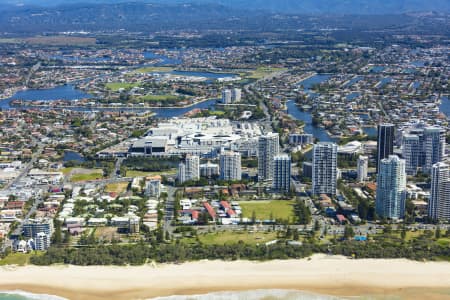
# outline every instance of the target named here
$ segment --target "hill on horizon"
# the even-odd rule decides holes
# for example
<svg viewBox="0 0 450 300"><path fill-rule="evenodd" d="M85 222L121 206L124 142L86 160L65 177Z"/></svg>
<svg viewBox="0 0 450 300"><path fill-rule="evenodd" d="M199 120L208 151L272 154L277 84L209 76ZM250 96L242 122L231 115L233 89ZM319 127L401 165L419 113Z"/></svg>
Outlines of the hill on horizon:
<svg viewBox="0 0 450 300"><path fill-rule="evenodd" d="M178 4L182 3L203 4L219 4L233 9L258 10L283 13L302 14L400 14L410 12L426 12L433 11L450 13L450 1L446 0L434 0L430 1L416 0L70 0L70 4L84 3L85 4L113 4L131 2L137 2L161 4ZM55 6L68 4L68 0L5 0L3 3L16 6Z"/></svg>

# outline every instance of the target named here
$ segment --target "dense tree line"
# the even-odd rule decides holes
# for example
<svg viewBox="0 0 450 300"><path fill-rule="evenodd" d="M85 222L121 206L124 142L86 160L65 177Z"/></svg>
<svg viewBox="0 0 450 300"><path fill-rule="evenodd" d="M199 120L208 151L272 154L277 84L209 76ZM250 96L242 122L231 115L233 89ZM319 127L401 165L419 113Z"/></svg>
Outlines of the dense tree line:
<svg viewBox="0 0 450 300"><path fill-rule="evenodd" d="M225 245L183 244L185 243L162 244L153 247L143 243L132 245L117 245L75 248L61 248L51 247L44 255L38 256L34 256L30 259L32 264L41 265L47 265L59 263L78 265L140 265L150 261L155 261L159 263L193 261L191 260L212 259L235 260L239 259L261 260L299 258L303 258L311 255L315 252L321 251L320 247L315 245L295 246L291 246L284 243L279 243L274 245L268 246L263 245L257 246L241 243Z"/></svg>
<svg viewBox="0 0 450 300"><path fill-rule="evenodd" d="M306 257L316 253L324 253L336 255L342 255L357 258L404 258L416 260L450 259L450 247L432 241L432 236L423 236L417 239L406 242L404 238L393 237L389 232L381 238L365 242L354 241L350 239L334 240L330 245L319 244L311 240L304 241L302 246L289 245L282 241L269 246L263 245L251 245L240 242L222 245L208 245L198 242L191 244L179 242L169 243L153 243L149 244L142 242L136 244L122 245L116 244L105 246L99 245L88 246L77 248L65 248L51 247L44 255L32 256L30 262L37 265L47 265L59 263L79 265L140 265L152 260L160 263L192 261L206 259L236 260L241 259L261 261L275 259L297 259Z"/></svg>
<svg viewBox="0 0 450 300"><path fill-rule="evenodd" d="M310 223L312 218L311 215L309 208L308 208L303 200L297 200L297 201L294 205L294 213L296 218L296 222L299 224L305 224L305 225Z"/></svg>
<svg viewBox="0 0 450 300"><path fill-rule="evenodd" d="M338 180L338 188L347 199L350 204L357 208L358 214L361 219L366 220L373 220L377 219L375 210L374 203L369 200L370 199L360 197L352 188L345 185L342 180Z"/></svg>
<svg viewBox="0 0 450 300"><path fill-rule="evenodd" d="M172 158L168 158L160 159L162 158L144 157L146 158L138 157L130 157L123 161L122 166L128 169L132 169L137 170L148 172L162 171L166 171L177 167L180 160L178 157Z"/></svg>
<svg viewBox="0 0 450 300"><path fill-rule="evenodd" d="M408 243L400 244L392 242L367 242L345 241L344 242L338 243L329 249L329 254L334 254L348 256L352 256L356 258L404 258L416 260L423 260L450 259L450 248L447 246L443 246L436 243Z"/></svg>

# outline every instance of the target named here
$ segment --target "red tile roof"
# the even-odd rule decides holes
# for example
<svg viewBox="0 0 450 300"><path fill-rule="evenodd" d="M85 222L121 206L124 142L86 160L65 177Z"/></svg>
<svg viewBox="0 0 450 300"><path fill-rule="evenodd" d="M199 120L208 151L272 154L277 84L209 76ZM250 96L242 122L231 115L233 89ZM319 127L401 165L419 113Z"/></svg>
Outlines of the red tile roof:
<svg viewBox="0 0 450 300"><path fill-rule="evenodd" d="M204 202L203 205L208 212L210 216L214 219L215 219L216 215L216 213L210 204L206 202Z"/></svg>

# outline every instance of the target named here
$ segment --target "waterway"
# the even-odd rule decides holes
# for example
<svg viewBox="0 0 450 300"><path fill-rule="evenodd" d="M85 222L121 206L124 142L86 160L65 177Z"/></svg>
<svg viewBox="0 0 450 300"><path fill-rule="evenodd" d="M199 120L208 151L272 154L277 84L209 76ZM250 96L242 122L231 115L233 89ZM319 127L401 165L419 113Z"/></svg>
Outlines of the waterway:
<svg viewBox="0 0 450 300"><path fill-rule="evenodd" d="M380 73L384 71L385 69L385 67L383 66L374 66L368 71L371 73Z"/></svg>
<svg viewBox="0 0 450 300"><path fill-rule="evenodd" d="M411 66L412 64L415 68L416 67L420 68L425 67L426 61L418 60L419 61L415 61L411 62Z"/></svg>
<svg viewBox="0 0 450 300"><path fill-rule="evenodd" d="M450 98L449 100L448 96L443 96L441 99L441 103L439 109L441 110L439 111L443 113L448 117L446 118L450 118Z"/></svg>
<svg viewBox="0 0 450 300"><path fill-rule="evenodd" d="M351 101L355 99L360 96L360 93L358 92L353 92L349 94L346 97L347 100Z"/></svg>
<svg viewBox="0 0 450 300"><path fill-rule="evenodd" d="M304 88L305 92L307 90L311 90L311 89L314 85L319 84L326 81L330 79L332 75L330 74L317 74L298 82L298 85L300 85Z"/></svg>
<svg viewBox="0 0 450 300"><path fill-rule="evenodd" d="M166 56L157 54L153 52L149 51L147 51L143 53L145 59L154 60L159 60L159 62L151 65L154 66L163 66L176 65L180 65L182 62L182 60L177 58L170 58Z"/></svg>
<svg viewBox="0 0 450 300"><path fill-rule="evenodd" d="M391 83L392 79L391 77L387 77L382 79L380 79L382 80L377 83L376 88L382 89L380 88L382 88L387 84Z"/></svg>
<svg viewBox="0 0 450 300"><path fill-rule="evenodd" d="M71 161L84 162L85 160L85 158L80 154L76 152L72 151L65 151L63 159L64 162Z"/></svg>
<svg viewBox="0 0 450 300"><path fill-rule="evenodd" d="M75 100L88 98L92 98L92 95L85 93L71 85L64 85L48 89L32 89L20 91L14 94L12 97L4 99L0 101L0 108L5 109L11 108L10 107L9 103L13 100L34 101L44 101L67 100Z"/></svg>
<svg viewBox="0 0 450 300"><path fill-rule="evenodd" d="M294 100L288 100L286 104L287 108L287 113L294 119L303 121L305 124L304 131L309 134L311 134L320 141L327 142L332 142L337 141L330 137L327 132L324 128L318 127L312 125L312 116L310 112L300 110L296 104ZM328 80L332 77L332 74L317 74L298 82L298 86L302 86L305 92L314 97L320 95L312 92L311 89L314 85L319 84Z"/></svg>
<svg viewBox="0 0 450 300"><path fill-rule="evenodd" d="M366 135L367 133L367 136L372 137L370 138L377 137L378 133L377 132L377 128L373 127L364 127L363 130Z"/></svg>
<svg viewBox="0 0 450 300"><path fill-rule="evenodd" d="M0 101L0 109L11 109L10 103L12 100L35 101L42 101L71 100L76 100L84 98L91 98L92 96L81 91L70 85L66 85L48 89L34 90L32 89L18 92L11 97ZM159 108L151 109L155 114L156 117L165 118L176 117L182 115L191 110L196 108L203 109L207 108L212 110L217 100L215 99L208 100L198 103L191 106L179 108ZM68 107L67 110L90 112L95 111L132 111L137 112L144 111L148 111L148 109L131 108L101 108L79 107ZM31 107L23 106L19 108L37 108L35 107ZM42 107L43 110L52 108L50 107Z"/></svg>
<svg viewBox="0 0 450 300"><path fill-rule="evenodd" d="M318 127L312 125L312 117L311 112L301 111L293 100L288 100L286 104L287 108L287 113L292 117L297 120L301 120L305 123L304 130L306 133L311 134L320 141L325 142L334 142L337 140L330 137L327 132L324 128Z"/></svg>
<svg viewBox="0 0 450 300"><path fill-rule="evenodd" d="M69 110L83 112L110 111L121 112L131 111L134 112L140 112L151 111L155 113L154 117L160 118L164 118L177 117L182 115L194 109L214 109L215 104L217 103L217 99L211 99L205 101L194 104L190 106L185 107L163 108L141 108L137 107L133 108L126 108L122 107L114 108L84 107L64 107L64 109ZM28 109L35 109L48 110L53 108L50 106L44 106L40 107L30 106L11 107L9 104L12 99L18 99L16 98L13 97L0 101L0 109L13 109L17 108ZM57 94L52 99L48 99L45 101L50 101L60 99ZM32 100L26 97L21 98L25 101ZM76 100L74 99L65 99L68 100Z"/></svg>
<svg viewBox="0 0 450 300"><path fill-rule="evenodd" d="M151 110L155 113L155 117L160 118L165 118L178 117L194 109L214 109L215 104L217 103L217 99L212 99L210 100L204 101L188 107L178 108L156 108Z"/></svg>
<svg viewBox="0 0 450 300"><path fill-rule="evenodd" d="M344 86L346 88L350 87L354 84L360 81L365 78L362 76L355 76L355 77L348 81Z"/></svg>

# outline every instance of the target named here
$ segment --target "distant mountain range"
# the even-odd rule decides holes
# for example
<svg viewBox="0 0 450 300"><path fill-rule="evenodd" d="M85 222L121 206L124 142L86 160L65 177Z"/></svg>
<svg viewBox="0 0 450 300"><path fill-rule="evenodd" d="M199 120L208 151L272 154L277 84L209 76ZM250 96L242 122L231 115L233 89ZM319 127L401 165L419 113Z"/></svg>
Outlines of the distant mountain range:
<svg viewBox="0 0 450 300"><path fill-rule="evenodd" d="M99 30L103 31L124 29L131 31L152 31L180 29L221 29L227 27L226 23L230 21L232 26L232 19L245 17L245 13L216 4L151 4L136 2L129 3L107 4L69 4L53 7L22 6L18 7L3 7L3 11L0 15L0 31L28 33L37 32L74 31L81 30L94 31ZM253 17L257 17L254 13Z"/></svg>
<svg viewBox="0 0 450 300"><path fill-rule="evenodd" d="M133 2L139 2L161 4L178 4L182 3L203 4L219 4L234 9L257 10L261 10L273 12L299 14L399 14L407 12L423 12L427 11L450 12L450 0L134 0ZM4 0L3 3L12 5L41 6L55 6L69 3L73 4L77 3L100 4L114 4L128 2L132 2L126 0L73 0L69 1L65 0Z"/></svg>
<svg viewBox="0 0 450 300"><path fill-rule="evenodd" d="M415 18L401 13L405 11L420 11L412 8L429 8L436 7L437 3L444 3L438 14L442 14L450 4L448 0L417 1L359 0L255 0L217 0L224 3L211 3L212 0L189 0L195 4L177 3L182 0L149 0L156 3L149 3L145 1L123 2L119 0L81 0L57 5L59 0L41 0L37 1L27 0L5 0L12 4L0 6L0 32L19 33L23 34L70 31L116 31L121 29L138 32L150 32L185 29L200 30L239 30L274 31L297 30L301 28L347 28L351 29L398 28L405 25L413 29L419 24ZM438 28L448 31L448 15L443 15ZM408 1L410 10L405 8ZM23 6L19 1L27 1ZM318 18L316 14L323 14ZM378 7L373 3L379 3ZM381 6L385 2L389 3Z"/></svg>

